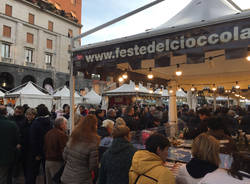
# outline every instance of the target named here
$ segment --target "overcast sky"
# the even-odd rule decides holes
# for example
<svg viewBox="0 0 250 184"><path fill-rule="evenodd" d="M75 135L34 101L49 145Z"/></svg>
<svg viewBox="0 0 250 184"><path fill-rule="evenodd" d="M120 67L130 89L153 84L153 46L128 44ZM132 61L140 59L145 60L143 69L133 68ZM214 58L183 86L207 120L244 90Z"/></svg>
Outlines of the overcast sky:
<svg viewBox="0 0 250 184"><path fill-rule="evenodd" d="M86 37L82 40L82 44L93 43L131 35L143 32L148 29L156 27L164 23L172 17L187 5L191 0L166 0L152 7L134 15L115 24ZM132 11L142 6L154 1L155 0L82 0L82 26L83 24L82 32L85 32L100 25L120 16L124 14ZM235 3L243 9L250 9L250 0L234 0Z"/></svg>

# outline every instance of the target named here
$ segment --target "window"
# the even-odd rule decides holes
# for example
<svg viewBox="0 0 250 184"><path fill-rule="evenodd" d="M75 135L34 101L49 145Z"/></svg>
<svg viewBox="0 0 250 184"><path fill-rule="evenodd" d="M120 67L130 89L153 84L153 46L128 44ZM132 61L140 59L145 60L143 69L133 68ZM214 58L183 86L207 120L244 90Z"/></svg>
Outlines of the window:
<svg viewBox="0 0 250 184"><path fill-rule="evenodd" d="M10 44L4 43L2 43L1 52L2 59L3 58L10 58Z"/></svg>
<svg viewBox="0 0 250 184"><path fill-rule="evenodd" d="M34 22L35 16L33 14L29 13L29 17L28 20L30 24L34 24Z"/></svg>
<svg viewBox="0 0 250 184"><path fill-rule="evenodd" d="M71 0L71 3L74 5L76 5L76 0Z"/></svg>
<svg viewBox="0 0 250 184"><path fill-rule="evenodd" d="M31 49L27 49L29 48L25 49L25 61L29 63L32 63L33 61L33 50Z"/></svg>
<svg viewBox="0 0 250 184"><path fill-rule="evenodd" d="M27 43L33 44L33 34L29 33L27 33L27 39L26 37Z"/></svg>
<svg viewBox="0 0 250 184"><path fill-rule="evenodd" d="M47 49L52 49L52 40L48 39L47 40Z"/></svg>
<svg viewBox="0 0 250 184"><path fill-rule="evenodd" d="M11 6L7 4L5 6L5 14L8 16L12 16L12 6Z"/></svg>
<svg viewBox="0 0 250 184"><path fill-rule="evenodd" d="M73 32L70 28L68 31L68 37L71 38L73 37Z"/></svg>
<svg viewBox="0 0 250 184"><path fill-rule="evenodd" d="M10 39L11 35L11 27L3 25L3 36L5 37L9 37Z"/></svg>
<svg viewBox="0 0 250 184"><path fill-rule="evenodd" d="M46 53L45 56L45 63L49 65L53 64L52 63L52 54L50 54Z"/></svg>
<svg viewBox="0 0 250 184"><path fill-rule="evenodd" d="M48 30L53 31L53 22L52 21L48 21Z"/></svg>

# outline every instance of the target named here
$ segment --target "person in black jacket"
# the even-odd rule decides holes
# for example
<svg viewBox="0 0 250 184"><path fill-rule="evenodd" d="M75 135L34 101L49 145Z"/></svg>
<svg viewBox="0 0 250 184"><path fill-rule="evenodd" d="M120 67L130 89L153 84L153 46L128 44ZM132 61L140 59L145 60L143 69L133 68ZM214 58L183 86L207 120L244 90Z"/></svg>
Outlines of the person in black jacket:
<svg viewBox="0 0 250 184"><path fill-rule="evenodd" d="M32 179L31 183L35 183L41 163L42 163L43 167L44 170L45 168L45 164L44 145L44 141L45 135L51 128L52 130L52 123L50 120L49 112L47 107L43 104L40 104L37 108L37 117L34 121L31 126L30 132L31 150L31 155L33 160L32 171L33 171L31 181ZM44 177L45 179L47 178L45 177Z"/></svg>
<svg viewBox="0 0 250 184"><path fill-rule="evenodd" d="M125 125L119 125L114 127L112 134L114 139L113 140L111 147L104 153L102 158L101 161L101 166L99 172L99 184L128 184L129 182L129 175L128 177L129 170L131 166L133 154L137 151L130 142L130 136L129 132L130 132L129 128Z"/></svg>
<svg viewBox="0 0 250 184"><path fill-rule="evenodd" d="M126 123L127 126L129 127L131 131L137 131L139 127L139 117L137 116L133 116L135 115L134 112L134 108L132 106L128 106L125 111L125 115L124 118L123 118Z"/></svg>

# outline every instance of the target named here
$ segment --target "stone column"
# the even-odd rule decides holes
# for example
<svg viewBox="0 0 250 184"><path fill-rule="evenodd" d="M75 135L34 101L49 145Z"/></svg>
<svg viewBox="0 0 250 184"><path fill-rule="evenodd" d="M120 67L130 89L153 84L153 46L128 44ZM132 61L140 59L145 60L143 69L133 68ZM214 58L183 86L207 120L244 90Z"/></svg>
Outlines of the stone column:
<svg viewBox="0 0 250 184"><path fill-rule="evenodd" d="M216 110L216 104L217 106L216 101L216 94L214 92L213 101L213 107L214 113Z"/></svg>
<svg viewBox="0 0 250 184"><path fill-rule="evenodd" d="M25 44L26 40L23 40L26 38L26 34L24 34L23 29L23 24L19 22L18 21L16 28L15 41L16 39L15 44L14 55L13 60L14 58L14 64L20 65L24 65L25 61L24 42Z"/></svg>

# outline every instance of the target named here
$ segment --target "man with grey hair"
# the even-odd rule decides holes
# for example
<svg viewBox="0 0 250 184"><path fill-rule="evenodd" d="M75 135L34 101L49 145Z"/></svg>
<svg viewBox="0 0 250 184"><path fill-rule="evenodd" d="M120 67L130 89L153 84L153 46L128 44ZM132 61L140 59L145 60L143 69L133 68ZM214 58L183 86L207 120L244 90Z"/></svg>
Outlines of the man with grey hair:
<svg viewBox="0 0 250 184"><path fill-rule="evenodd" d="M46 136L45 137L45 155L46 161L45 166L46 180L46 184L51 184L53 183L52 179L53 177L62 166L63 164L63 159L62 154L68 140L68 136L66 135L67 125L67 121L64 117L60 117L55 120L54 124L54 128L47 132Z"/></svg>
<svg viewBox="0 0 250 184"><path fill-rule="evenodd" d="M7 119L7 110L5 106L1 105L0 106L0 149L1 147L0 156L0 184L7 184L12 183L12 174L11 170L13 165L15 161L15 156L17 147L19 140L19 133L17 125L13 122Z"/></svg>
<svg viewBox="0 0 250 184"><path fill-rule="evenodd" d="M107 119L109 119L115 122L116 118L116 113L115 109L111 108L109 110L108 108L107 115Z"/></svg>

